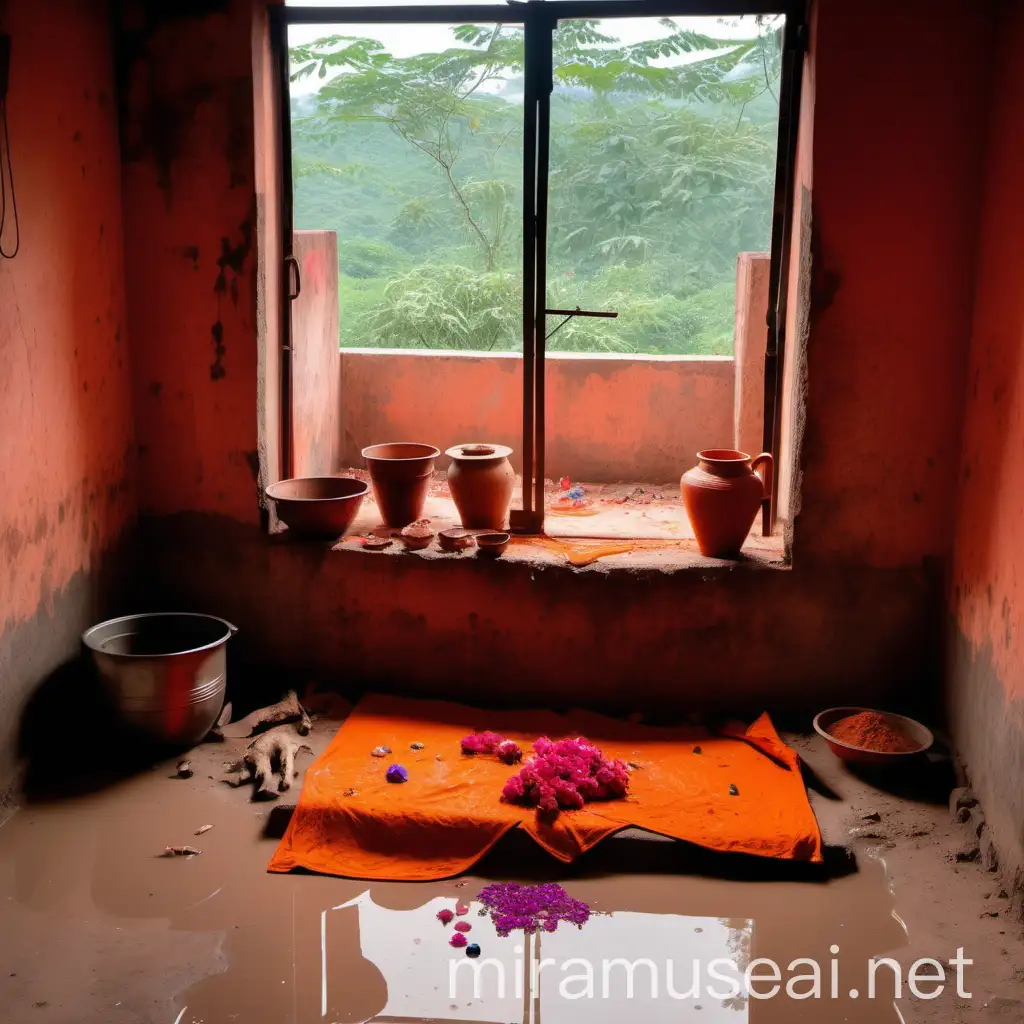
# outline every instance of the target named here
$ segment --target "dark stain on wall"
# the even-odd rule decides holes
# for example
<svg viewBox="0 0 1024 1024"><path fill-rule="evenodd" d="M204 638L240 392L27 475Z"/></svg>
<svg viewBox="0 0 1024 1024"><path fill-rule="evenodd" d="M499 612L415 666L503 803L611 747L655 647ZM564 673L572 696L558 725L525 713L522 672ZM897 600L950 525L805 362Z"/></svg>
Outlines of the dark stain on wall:
<svg viewBox="0 0 1024 1024"><path fill-rule="evenodd" d="M236 308L239 300L238 278L243 273L246 261L252 249L252 219L248 218L239 225L241 240L234 245L228 237L221 237L221 253L217 260L218 272L214 285L214 292L216 297L218 318L213 324L211 329L214 351L214 360L210 367L211 380L216 381L224 378L226 371L223 362L226 351L224 344L224 330L221 315L221 302L224 295L228 295Z"/></svg>
<svg viewBox="0 0 1024 1024"><path fill-rule="evenodd" d="M231 0L121 0L114 4L112 12L115 32L115 73L122 158L126 163L150 159L156 164L158 184L165 194L167 206L171 206L172 163L182 151L182 143L200 104L215 97L216 89L212 81L201 81L182 89L174 89L155 61L153 43L162 29L179 22L203 19L211 15L229 13ZM210 69L211 78L218 71L215 67Z"/></svg>

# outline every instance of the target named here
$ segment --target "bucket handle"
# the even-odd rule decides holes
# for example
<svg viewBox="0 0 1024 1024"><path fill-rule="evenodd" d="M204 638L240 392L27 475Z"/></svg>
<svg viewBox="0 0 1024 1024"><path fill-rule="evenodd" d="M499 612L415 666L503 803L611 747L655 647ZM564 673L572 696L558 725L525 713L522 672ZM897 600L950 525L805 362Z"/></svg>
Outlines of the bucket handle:
<svg viewBox="0 0 1024 1024"><path fill-rule="evenodd" d="M215 617L224 624L228 629L232 637L239 632L239 627L238 627L229 621L219 616Z"/></svg>

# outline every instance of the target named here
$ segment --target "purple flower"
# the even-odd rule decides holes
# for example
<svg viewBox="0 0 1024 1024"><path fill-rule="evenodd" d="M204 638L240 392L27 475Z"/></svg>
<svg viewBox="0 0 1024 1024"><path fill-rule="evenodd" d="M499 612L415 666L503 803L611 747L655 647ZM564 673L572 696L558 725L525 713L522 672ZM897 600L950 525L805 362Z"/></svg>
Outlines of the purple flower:
<svg viewBox="0 0 1024 1024"><path fill-rule="evenodd" d="M406 768L399 764L393 764L387 769L386 778L389 783L403 783L408 781L408 772Z"/></svg>
<svg viewBox="0 0 1024 1024"><path fill-rule="evenodd" d="M495 883L481 890L478 899L489 911L498 934L504 937L517 930L530 934L541 928L549 932L556 931L559 921L566 921L580 928L588 919L591 911L585 903L571 898L561 886L553 883L538 885L521 885L517 883Z"/></svg>

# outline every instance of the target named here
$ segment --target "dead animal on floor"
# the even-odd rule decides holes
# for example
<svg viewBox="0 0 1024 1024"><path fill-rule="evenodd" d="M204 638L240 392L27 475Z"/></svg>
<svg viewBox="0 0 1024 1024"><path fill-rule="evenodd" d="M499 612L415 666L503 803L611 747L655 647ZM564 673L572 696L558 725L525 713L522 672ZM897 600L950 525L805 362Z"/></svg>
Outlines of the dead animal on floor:
<svg viewBox="0 0 1024 1024"><path fill-rule="evenodd" d="M297 775L294 765L296 754L300 752L315 753L308 745L298 743L290 727L280 727L261 734L249 744L241 760L231 765L227 771L242 773L242 777L233 785L242 786L249 782L256 782L253 799L275 799L278 793L289 790L293 778ZM278 779L276 790L272 787L276 775Z"/></svg>
<svg viewBox="0 0 1024 1024"><path fill-rule="evenodd" d="M190 856L196 856L201 854L201 850L191 846L186 845L178 846L169 846L165 847L164 853L161 855L165 857Z"/></svg>
<svg viewBox="0 0 1024 1024"><path fill-rule="evenodd" d="M224 734L229 737L251 737L276 726L291 722L296 722L296 728L300 735L307 735L311 729L311 719L299 701L295 690L289 690L285 697L276 703L252 712L227 728Z"/></svg>

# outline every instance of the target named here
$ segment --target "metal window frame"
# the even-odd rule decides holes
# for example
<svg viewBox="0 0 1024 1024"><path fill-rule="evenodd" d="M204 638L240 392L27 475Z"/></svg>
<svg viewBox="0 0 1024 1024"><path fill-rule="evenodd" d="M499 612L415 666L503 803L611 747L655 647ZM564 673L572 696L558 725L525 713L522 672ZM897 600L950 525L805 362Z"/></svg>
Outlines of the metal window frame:
<svg viewBox="0 0 1024 1024"><path fill-rule="evenodd" d="M781 404L794 179L803 54L806 46L806 0L508 0L508 4L376 7L321 7L279 6L271 7L271 36L281 100L280 151L281 162L282 282L279 299L282 305L281 390L282 473L286 477L292 473L291 317L291 271L295 263L293 248L293 189L287 28L293 24L461 24L477 22L525 26L523 246L523 509L512 511L512 528L519 532L542 532L544 515L547 219L550 129L550 100L553 84L552 34L560 20L592 18L785 15L783 59L773 215L765 367L765 450L772 452L777 467L780 453ZM767 534L774 524L779 472L775 472L771 496L764 505L763 528Z"/></svg>

